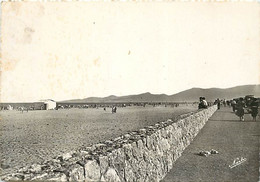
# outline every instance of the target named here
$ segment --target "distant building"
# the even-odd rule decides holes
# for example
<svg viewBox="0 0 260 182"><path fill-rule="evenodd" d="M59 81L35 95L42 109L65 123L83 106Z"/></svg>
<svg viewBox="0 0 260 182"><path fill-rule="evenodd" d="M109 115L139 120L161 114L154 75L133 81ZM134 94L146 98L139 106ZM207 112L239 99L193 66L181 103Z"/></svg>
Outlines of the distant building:
<svg viewBox="0 0 260 182"><path fill-rule="evenodd" d="M47 99L45 100L41 100L44 104L42 110L52 110L56 109L56 105L57 105L55 101L51 99Z"/></svg>

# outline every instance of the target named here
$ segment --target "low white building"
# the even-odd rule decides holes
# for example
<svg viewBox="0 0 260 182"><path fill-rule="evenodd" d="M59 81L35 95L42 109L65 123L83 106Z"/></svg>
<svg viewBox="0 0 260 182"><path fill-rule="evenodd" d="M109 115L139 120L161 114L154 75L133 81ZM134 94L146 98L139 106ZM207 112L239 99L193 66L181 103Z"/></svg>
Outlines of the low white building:
<svg viewBox="0 0 260 182"><path fill-rule="evenodd" d="M42 109L47 110L52 110L56 109L56 102L54 100L50 99L45 99L47 100L42 100L43 103L44 101L44 108Z"/></svg>

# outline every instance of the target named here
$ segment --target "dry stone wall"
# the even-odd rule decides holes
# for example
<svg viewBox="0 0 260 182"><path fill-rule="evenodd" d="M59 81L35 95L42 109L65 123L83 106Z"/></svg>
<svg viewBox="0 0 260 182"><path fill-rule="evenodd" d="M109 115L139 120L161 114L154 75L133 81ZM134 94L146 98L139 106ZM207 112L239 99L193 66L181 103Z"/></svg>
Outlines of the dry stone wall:
<svg viewBox="0 0 260 182"><path fill-rule="evenodd" d="M31 180L44 181L48 180L53 181L110 181L114 182L125 181L138 181L143 182L160 181L169 172L172 167L174 162L180 157L183 151L200 131L207 121L216 110L216 106L212 106L207 109L197 111L197 112L182 115L175 121L169 120L124 135L113 140L109 140L99 144L77 150L57 157L52 160L19 169L16 174L9 174L0 178L4 180Z"/></svg>

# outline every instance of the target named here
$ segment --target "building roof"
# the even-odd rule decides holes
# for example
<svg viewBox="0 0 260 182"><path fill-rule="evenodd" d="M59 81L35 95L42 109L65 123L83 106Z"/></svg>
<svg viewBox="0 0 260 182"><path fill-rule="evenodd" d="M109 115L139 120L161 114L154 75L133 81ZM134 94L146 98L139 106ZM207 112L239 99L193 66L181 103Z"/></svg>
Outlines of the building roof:
<svg viewBox="0 0 260 182"><path fill-rule="evenodd" d="M45 100L41 100L39 101L45 102L52 101L53 102L57 102L51 99L43 99Z"/></svg>

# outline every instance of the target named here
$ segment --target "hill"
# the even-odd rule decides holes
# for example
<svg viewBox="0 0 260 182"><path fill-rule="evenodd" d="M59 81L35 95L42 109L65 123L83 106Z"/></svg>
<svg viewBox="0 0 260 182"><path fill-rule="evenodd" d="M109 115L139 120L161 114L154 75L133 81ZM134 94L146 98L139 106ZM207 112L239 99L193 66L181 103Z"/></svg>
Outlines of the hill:
<svg viewBox="0 0 260 182"><path fill-rule="evenodd" d="M198 88L193 88L176 94L171 96L173 100L180 101L193 101L197 99L197 101L200 96L204 96L208 101L213 101L217 98L224 99L230 99L234 98L243 97L246 95L253 95L256 97L260 97L260 85L245 85L243 86L239 86L225 89L215 88L206 89Z"/></svg>
<svg viewBox="0 0 260 182"><path fill-rule="evenodd" d="M63 101L61 102L76 103L84 103L93 102L97 103L102 102L181 102L185 101L189 102L198 101L199 96L204 96L209 101L213 101L217 98L224 99L230 99L239 97L243 97L246 95L255 95L256 97L260 97L260 84L258 85L246 85L229 88L225 89L215 88L204 89L202 88L192 88L173 95L159 94L152 94L148 92L146 93L135 95L122 96L118 97L113 95L106 97L102 98L98 97L91 97L83 99L78 99Z"/></svg>

